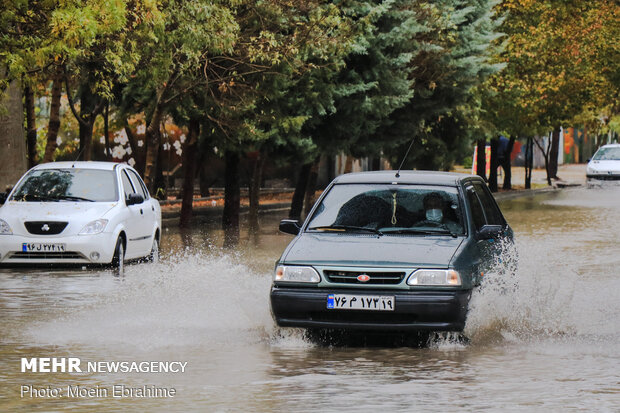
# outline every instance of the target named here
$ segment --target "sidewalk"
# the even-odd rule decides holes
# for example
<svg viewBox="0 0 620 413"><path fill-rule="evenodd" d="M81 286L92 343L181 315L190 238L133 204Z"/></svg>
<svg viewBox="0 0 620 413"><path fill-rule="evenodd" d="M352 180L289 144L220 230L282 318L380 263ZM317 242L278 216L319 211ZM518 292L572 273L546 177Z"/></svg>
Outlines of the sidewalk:
<svg viewBox="0 0 620 413"><path fill-rule="evenodd" d="M566 164L564 165L559 165L557 176L561 179L556 180L552 180L553 187L562 187L584 185L586 184L586 164ZM525 186L525 168L514 166L511 169L511 182L513 190L523 190ZM531 189L548 188L545 168L540 169L535 169L532 171L531 184ZM498 176L498 184L500 192L504 181L503 170L501 169L502 174ZM457 167L454 172L471 173L471 169L466 169Z"/></svg>

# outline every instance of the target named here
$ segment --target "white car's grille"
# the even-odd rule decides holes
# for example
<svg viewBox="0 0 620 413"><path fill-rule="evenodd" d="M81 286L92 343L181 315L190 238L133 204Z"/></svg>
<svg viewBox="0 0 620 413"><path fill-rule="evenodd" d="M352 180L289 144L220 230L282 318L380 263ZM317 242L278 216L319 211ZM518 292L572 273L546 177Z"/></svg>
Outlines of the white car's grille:
<svg viewBox="0 0 620 413"><path fill-rule="evenodd" d="M39 235L56 235L61 233L65 228L68 224L68 222L62 222L40 221L29 221L24 223L25 226L29 233Z"/></svg>
<svg viewBox="0 0 620 413"><path fill-rule="evenodd" d="M6 259L17 259L21 260L26 259L63 259L74 260L78 259L81 260L86 258L83 255L77 252L12 252Z"/></svg>

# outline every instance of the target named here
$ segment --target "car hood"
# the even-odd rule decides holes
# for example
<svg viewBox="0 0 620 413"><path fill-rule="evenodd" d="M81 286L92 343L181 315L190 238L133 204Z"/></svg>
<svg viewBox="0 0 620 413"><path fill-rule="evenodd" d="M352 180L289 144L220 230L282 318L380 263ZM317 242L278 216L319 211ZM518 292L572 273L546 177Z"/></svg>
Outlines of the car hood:
<svg viewBox="0 0 620 413"><path fill-rule="evenodd" d="M358 234L352 234L304 233L293 241L283 255L282 262L288 264L301 264L355 266L403 266L407 267L416 266L429 266L448 267L455 252L463 241L463 237L453 238L449 236L422 236L386 235L379 237L374 235Z"/></svg>
<svg viewBox="0 0 620 413"><path fill-rule="evenodd" d="M588 163L588 168L595 172L620 172L620 160L594 160Z"/></svg>
<svg viewBox="0 0 620 413"><path fill-rule="evenodd" d="M6 221L15 231L22 226L25 221L66 221L77 224L81 222L85 224L94 220L102 217L118 203L114 202L23 202L11 201L4 204L0 209L0 218Z"/></svg>

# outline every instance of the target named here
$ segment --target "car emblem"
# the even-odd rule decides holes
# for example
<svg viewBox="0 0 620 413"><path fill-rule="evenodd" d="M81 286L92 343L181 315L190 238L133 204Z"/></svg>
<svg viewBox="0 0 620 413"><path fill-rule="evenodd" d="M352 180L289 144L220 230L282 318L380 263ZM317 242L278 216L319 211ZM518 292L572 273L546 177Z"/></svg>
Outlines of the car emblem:
<svg viewBox="0 0 620 413"><path fill-rule="evenodd" d="M46 232L50 230L50 226L49 228L48 224L44 224L41 228L41 230Z"/></svg>
<svg viewBox="0 0 620 413"><path fill-rule="evenodd" d="M359 274L361 275L357 276L357 280L361 282L366 282L370 280L370 276L366 274Z"/></svg>

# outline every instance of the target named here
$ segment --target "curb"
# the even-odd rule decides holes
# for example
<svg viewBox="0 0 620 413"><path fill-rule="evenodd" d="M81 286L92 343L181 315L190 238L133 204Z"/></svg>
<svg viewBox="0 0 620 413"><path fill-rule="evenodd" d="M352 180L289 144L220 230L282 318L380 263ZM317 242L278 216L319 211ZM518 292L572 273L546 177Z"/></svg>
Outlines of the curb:
<svg viewBox="0 0 620 413"><path fill-rule="evenodd" d="M542 188L522 190L512 190L508 192L498 192L493 194L494 198L498 201L506 200L515 198L533 196L539 194L560 191L567 188L572 188L583 187L583 184L571 183L557 183L553 186Z"/></svg>

